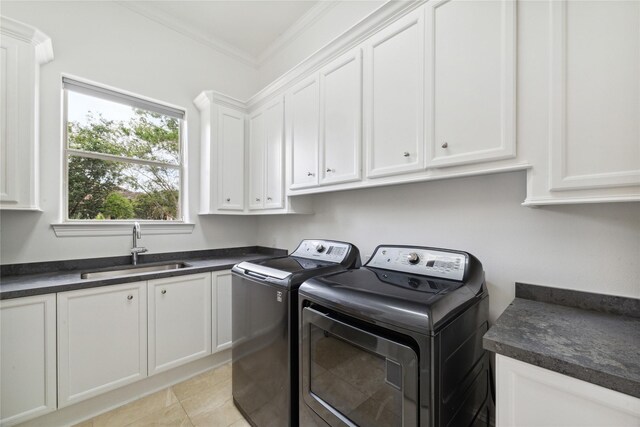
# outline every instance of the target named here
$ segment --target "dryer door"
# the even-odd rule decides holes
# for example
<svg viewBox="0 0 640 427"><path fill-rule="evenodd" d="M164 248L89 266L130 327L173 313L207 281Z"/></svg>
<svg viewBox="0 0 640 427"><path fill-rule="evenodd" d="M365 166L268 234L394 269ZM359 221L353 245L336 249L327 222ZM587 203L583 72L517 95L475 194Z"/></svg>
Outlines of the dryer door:
<svg viewBox="0 0 640 427"><path fill-rule="evenodd" d="M418 421L418 359L414 350L407 346L368 332L306 306L302 312L302 358L301 369L303 405L307 405L330 426L355 426L386 427L416 426Z"/></svg>

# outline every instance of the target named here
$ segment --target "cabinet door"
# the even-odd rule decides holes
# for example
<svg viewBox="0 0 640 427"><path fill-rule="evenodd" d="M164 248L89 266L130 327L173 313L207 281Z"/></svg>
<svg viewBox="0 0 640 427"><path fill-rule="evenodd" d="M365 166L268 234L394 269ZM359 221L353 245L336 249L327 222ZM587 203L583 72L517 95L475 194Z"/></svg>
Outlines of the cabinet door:
<svg viewBox="0 0 640 427"><path fill-rule="evenodd" d="M361 52L359 48L338 59L320 71L319 77L320 89L320 184L328 184L355 181L361 179L361 132L362 100L361 96L362 78Z"/></svg>
<svg viewBox="0 0 640 427"><path fill-rule="evenodd" d="M202 357L211 353L211 272L202 274L183 276L152 280L148 282L148 347L149 375L164 371Z"/></svg>
<svg viewBox="0 0 640 427"><path fill-rule="evenodd" d="M426 101L427 167L448 166L515 157L515 72L516 6L513 0L470 1L466 0L437 0L426 3L427 96Z"/></svg>
<svg viewBox="0 0 640 427"><path fill-rule="evenodd" d="M610 188L640 185L640 1L623 2L592 1L588 2L558 0L551 4L551 101L550 120L551 190L558 191L581 189Z"/></svg>
<svg viewBox="0 0 640 427"><path fill-rule="evenodd" d="M266 122L265 169L266 167L265 182L265 208L283 208L283 144L284 114L282 98L280 98L268 106L265 112Z"/></svg>
<svg viewBox="0 0 640 427"><path fill-rule="evenodd" d="M244 210L244 115L236 110L220 106L217 119L218 131L218 202L219 209L232 210Z"/></svg>
<svg viewBox="0 0 640 427"><path fill-rule="evenodd" d="M600 426L614 427L619 426L637 426L640 422L640 399L587 382L497 354L496 359L496 427L525 426L548 427L562 426L567 427Z"/></svg>
<svg viewBox="0 0 640 427"><path fill-rule="evenodd" d="M424 169L424 8L421 7L372 36L364 45L364 89L363 93L365 142L367 153L367 177L379 177L416 171Z"/></svg>
<svg viewBox="0 0 640 427"><path fill-rule="evenodd" d="M0 422L2 426L15 424L56 410L56 307L55 294L45 295L0 301Z"/></svg>
<svg viewBox="0 0 640 427"><path fill-rule="evenodd" d="M31 210L39 210L39 126L39 67L53 59L52 43L50 38L41 32L30 26L1 15L0 35L0 209Z"/></svg>
<svg viewBox="0 0 640 427"><path fill-rule="evenodd" d="M266 129L269 120L265 120L266 113L262 110L253 114L249 119L249 202L249 209L262 209L265 203L264 199L265 179L265 166L266 142L267 138Z"/></svg>
<svg viewBox="0 0 640 427"><path fill-rule="evenodd" d="M318 182L317 170L318 166L319 108L319 93L317 76L314 76L296 87L289 93L286 102L288 114L289 137L291 181L290 189L295 189L316 186Z"/></svg>
<svg viewBox="0 0 640 427"><path fill-rule="evenodd" d="M139 380L147 376L147 319L146 282L136 282L123 285L110 286L57 293L58 369L58 391L59 407L63 407Z"/></svg>
<svg viewBox="0 0 640 427"><path fill-rule="evenodd" d="M231 281L232 277L230 271L212 272L212 309L213 353L232 347L232 294Z"/></svg>

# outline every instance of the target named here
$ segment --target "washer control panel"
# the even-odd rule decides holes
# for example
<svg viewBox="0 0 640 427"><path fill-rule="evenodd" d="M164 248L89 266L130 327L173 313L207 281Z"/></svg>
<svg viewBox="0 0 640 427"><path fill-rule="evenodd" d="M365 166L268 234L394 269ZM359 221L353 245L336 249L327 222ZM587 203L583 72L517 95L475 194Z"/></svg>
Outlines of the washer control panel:
<svg viewBox="0 0 640 427"><path fill-rule="evenodd" d="M298 247L290 256L339 263L343 261L349 252L350 246L349 244L330 241L318 240L303 240Z"/></svg>
<svg viewBox="0 0 640 427"><path fill-rule="evenodd" d="M467 255L463 253L416 247L406 247L380 246L372 256L366 266L409 273L459 281L463 280L466 267L467 267Z"/></svg>

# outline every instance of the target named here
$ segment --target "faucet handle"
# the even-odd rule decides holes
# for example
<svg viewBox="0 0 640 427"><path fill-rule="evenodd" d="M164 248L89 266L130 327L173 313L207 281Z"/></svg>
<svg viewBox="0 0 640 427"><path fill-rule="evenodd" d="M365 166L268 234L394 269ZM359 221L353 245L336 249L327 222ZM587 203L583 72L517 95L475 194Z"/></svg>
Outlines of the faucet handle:
<svg viewBox="0 0 640 427"><path fill-rule="evenodd" d="M133 247L131 250L132 255L134 253L138 254L147 252L148 250L147 248L143 247Z"/></svg>

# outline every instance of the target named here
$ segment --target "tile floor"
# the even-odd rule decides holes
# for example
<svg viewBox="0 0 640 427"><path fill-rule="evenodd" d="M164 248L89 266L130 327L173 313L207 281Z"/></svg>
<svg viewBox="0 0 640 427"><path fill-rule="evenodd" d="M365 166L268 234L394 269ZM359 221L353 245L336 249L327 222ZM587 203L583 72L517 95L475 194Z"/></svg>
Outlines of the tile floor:
<svg viewBox="0 0 640 427"><path fill-rule="evenodd" d="M190 379L120 407L79 424L73 427L87 427L164 426L187 427L193 426L212 427L248 427L249 425L234 405L232 400L231 369L231 364L229 363L215 369L207 371Z"/></svg>

